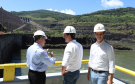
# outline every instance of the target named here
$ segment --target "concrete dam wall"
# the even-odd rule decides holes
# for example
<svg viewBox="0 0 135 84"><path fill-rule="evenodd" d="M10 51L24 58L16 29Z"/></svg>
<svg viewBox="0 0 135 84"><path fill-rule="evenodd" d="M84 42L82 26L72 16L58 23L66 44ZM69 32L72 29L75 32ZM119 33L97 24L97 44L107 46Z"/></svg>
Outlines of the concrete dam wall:
<svg viewBox="0 0 135 84"><path fill-rule="evenodd" d="M11 58L13 57L11 57L13 50L14 50L16 45L19 46L21 46L22 42L21 39L22 41L22 36L21 35L7 34L3 34L5 35L0 35L0 64L8 63L11 62ZM3 77L3 70L0 70L0 77Z"/></svg>
<svg viewBox="0 0 135 84"><path fill-rule="evenodd" d="M11 58L11 54L13 50L14 50L16 46L14 45L21 46L22 42L21 39L22 41L22 35L16 34L3 34L5 35L0 35L0 64L7 63L9 63Z"/></svg>

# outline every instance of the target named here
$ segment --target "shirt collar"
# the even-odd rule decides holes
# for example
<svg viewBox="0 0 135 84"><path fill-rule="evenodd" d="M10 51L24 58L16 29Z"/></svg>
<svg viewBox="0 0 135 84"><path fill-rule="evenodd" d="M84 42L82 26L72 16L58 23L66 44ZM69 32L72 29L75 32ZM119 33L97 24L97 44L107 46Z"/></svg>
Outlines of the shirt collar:
<svg viewBox="0 0 135 84"><path fill-rule="evenodd" d="M43 49L41 45L35 42L33 45L35 45Z"/></svg>
<svg viewBox="0 0 135 84"><path fill-rule="evenodd" d="M96 45L100 46L101 45L105 42L104 40L99 44L98 45L96 41Z"/></svg>
<svg viewBox="0 0 135 84"><path fill-rule="evenodd" d="M72 42L76 42L76 40L72 40L68 43Z"/></svg>

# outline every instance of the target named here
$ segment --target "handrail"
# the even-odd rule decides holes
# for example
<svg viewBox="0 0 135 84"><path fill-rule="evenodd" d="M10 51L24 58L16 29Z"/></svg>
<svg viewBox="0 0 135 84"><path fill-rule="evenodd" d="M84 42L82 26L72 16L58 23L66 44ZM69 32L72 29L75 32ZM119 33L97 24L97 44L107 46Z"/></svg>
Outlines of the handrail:
<svg viewBox="0 0 135 84"><path fill-rule="evenodd" d="M9 64L0 64L0 69L4 69L3 77L3 81L14 81L15 73L15 68L27 67L26 63L11 63ZM135 76L135 71L132 71L128 69L115 65L115 68L120 71L126 73L130 75ZM61 65L62 63L62 61L56 61L54 65ZM82 60L82 63L87 63L90 61L88 60Z"/></svg>
<svg viewBox="0 0 135 84"><path fill-rule="evenodd" d="M130 70L119 66L115 65L115 68L120 71L128 74L132 76L135 76L135 71Z"/></svg>

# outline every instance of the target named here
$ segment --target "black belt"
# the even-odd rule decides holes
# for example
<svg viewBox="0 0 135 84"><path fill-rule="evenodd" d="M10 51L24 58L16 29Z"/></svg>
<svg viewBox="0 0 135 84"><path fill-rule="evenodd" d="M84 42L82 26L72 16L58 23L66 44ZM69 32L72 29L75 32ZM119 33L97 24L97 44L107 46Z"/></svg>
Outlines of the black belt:
<svg viewBox="0 0 135 84"><path fill-rule="evenodd" d="M92 69L91 70L96 73L101 73L106 72L108 71L99 71Z"/></svg>
<svg viewBox="0 0 135 84"><path fill-rule="evenodd" d="M46 71L40 72L29 69L30 72L37 73L45 73L46 75Z"/></svg>
<svg viewBox="0 0 135 84"><path fill-rule="evenodd" d="M80 70L75 70L77 71L73 71L76 72ZM69 71L67 72L72 72L70 71ZM65 71L67 71L66 69Z"/></svg>

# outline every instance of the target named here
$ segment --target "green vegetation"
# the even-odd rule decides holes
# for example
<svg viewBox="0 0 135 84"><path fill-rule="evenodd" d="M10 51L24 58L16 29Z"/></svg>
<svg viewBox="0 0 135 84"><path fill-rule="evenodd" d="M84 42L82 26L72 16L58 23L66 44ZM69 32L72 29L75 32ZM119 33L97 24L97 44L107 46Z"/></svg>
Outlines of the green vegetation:
<svg viewBox="0 0 135 84"><path fill-rule="evenodd" d="M134 43L135 42L134 37L135 39L135 8L128 7L126 8L122 8L107 10L102 10L94 12L89 14L77 15L68 15L63 13L45 10L27 11L16 12L14 11L10 12L10 13L0 8L0 16L5 16L2 18L0 18L0 31L15 33L28 34L32 34L38 29L45 31L46 34L49 38L49 36L54 37L63 37L63 33L64 29L67 25L71 25L75 27L77 32L76 36L77 40L79 38L84 44L88 45L94 41L95 41L93 30L95 24L100 23L104 24L107 32L106 33L106 37L105 37L107 41L111 41L115 48L120 49L129 49L128 46L122 46L124 42ZM87 40L84 42L82 41ZM117 43L122 42L119 44ZM21 21L20 19L21 17ZM116 44L115 42L116 40Z"/></svg>
<svg viewBox="0 0 135 84"><path fill-rule="evenodd" d="M128 7L126 8L122 8L107 10L102 10L94 12L89 14L78 15L72 16L74 15L69 15L57 12L45 10L27 11L16 12L12 11L11 13L20 17L27 17L31 19L33 21L51 30L51 31L46 33L50 35L50 36L59 37L61 37L63 35L62 33L65 27L65 26L70 25L74 26L77 30L77 37L92 37L93 32L93 28L95 24L99 23L103 23L106 27L107 32L109 32L111 34L118 34L131 36L135 36L135 8ZM24 32L23 30L22 32ZM29 31L28 33L30 33ZM33 33L32 31L31 33ZM20 32L21 34L21 31Z"/></svg>
<svg viewBox="0 0 135 84"><path fill-rule="evenodd" d="M61 20L70 19L74 16L73 15L69 15L62 13L52 11L46 10L38 10L34 11L24 11L18 12L12 11L11 13L20 17L27 17L32 19L33 20L38 20L36 19L41 20L45 20L49 17L51 17L51 20L53 17L53 20L59 20L57 21Z"/></svg>
<svg viewBox="0 0 135 84"><path fill-rule="evenodd" d="M23 30L16 29L15 28L14 33L20 34L18 33L25 34L33 34L34 30L29 31L27 30L23 31Z"/></svg>
<svg viewBox="0 0 135 84"><path fill-rule="evenodd" d="M135 8L127 7L129 8L123 8L115 9L107 10L103 10L91 13L92 14L87 14L75 16L75 20L77 20L79 22L93 22L102 23L100 22L105 23L127 23L125 22L130 23L134 23L135 21Z"/></svg>

